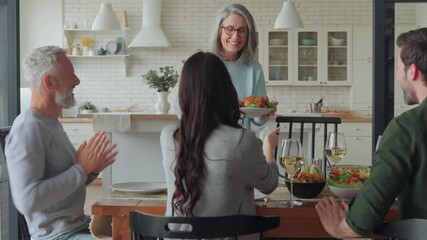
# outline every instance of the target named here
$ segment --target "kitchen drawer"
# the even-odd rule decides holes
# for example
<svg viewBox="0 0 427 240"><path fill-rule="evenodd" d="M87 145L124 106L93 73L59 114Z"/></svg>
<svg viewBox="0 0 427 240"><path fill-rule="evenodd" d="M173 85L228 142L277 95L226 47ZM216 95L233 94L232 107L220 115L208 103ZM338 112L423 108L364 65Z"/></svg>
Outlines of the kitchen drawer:
<svg viewBox="0 0 427 240"><path fill-rule="evenodd" d="M356 136L372 136L372 123L342 123L338 125L338 132L343 132L345 137ZM317 137L323 137L324 135L323 126L322 124L317 134ZM328 125L328 132L330 132L334 129L332 125Z"/></svg>
<svg viewBox="0 0 427 240"><path fill-rule="evenodd" d="M372 165L372 148L371 146L372 142L372 138L370 137L365 137L359 136L361 137L349 136L351 137L346 137L346 140L347 150L343 160L338 163L341 164L350 164L365 165L369 166Z"/></svg>
<svg viewBox="0 0 427 240"><path fill-rule="evenodd" d="M343 123L339 125L338 130L338 131L343 132L346 137L353 136L372 136L372 123Z"/></svg>
<svg viewBox="0 0 427 240"><path fill-rule="evenodd" d="M344 159L338 164L350 164L367 165L371 165L372 159L372 123L343 123L338 125L338 131L343 132L345 137L347 149L346 156L345 154ZM319 131L316 137L316 156L319 157L323 156L324 139L323 136L323 128ZM333 131L333 127L329 128L328 125L328 132Z"/></svg>
<svg viewBox="0 0 427 240"><path fill-rule="evenodd" d="M91 136L83 137L84 136L80 137L69 137L69 139L72 144L76 150L78 149L81 144L85 141L88 141L89 140Z"/></svg>
<svg viewBox="0 0 427 240"><path fill-rule="evenodd" d="M85 136L83 137L90 136L88 137L92 136L93 132L93 124L91 123L62 123L64 130L67 134L69 137L76 136Z"/></svg>

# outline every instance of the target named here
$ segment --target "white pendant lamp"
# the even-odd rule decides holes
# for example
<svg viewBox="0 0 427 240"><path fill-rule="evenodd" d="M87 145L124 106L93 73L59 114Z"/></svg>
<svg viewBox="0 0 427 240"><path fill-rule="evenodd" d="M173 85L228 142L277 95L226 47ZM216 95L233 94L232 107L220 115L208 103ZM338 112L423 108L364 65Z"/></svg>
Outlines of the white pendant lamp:
<svg viewBox="0 0 427 240"><path fill-rule="evenodd" d="M289 0L290 1L284 1L283 6L283 7L280 12L276 19L274 26L275 29L286 29L299 28L303 28L303 23L301 18L296 10L295 6L293 2Z"/></svg>
<svg viewBox="0 0 427 240"><path fill-rule="evenodd" d="M143 7L142 12L142 28L132 41L129 46L130 48L135 47L170 47L171 45L163 31L161 27L161 8L162 0L143 0L142 3Z"/></svg>
<svg viewBox="0 0 427 240"><path fill-rule="evenodd" d="M92 30L121 30L121 27L119 22L116 16L113 11L111 3L102 3L99 11L94 21L92 26Z"/></svg>

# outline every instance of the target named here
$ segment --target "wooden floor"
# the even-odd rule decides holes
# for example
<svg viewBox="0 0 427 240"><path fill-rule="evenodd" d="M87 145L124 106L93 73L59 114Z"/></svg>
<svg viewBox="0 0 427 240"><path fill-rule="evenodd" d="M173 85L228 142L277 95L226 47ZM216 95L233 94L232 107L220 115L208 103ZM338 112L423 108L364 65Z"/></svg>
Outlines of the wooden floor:
<svg viewBox="0 0 427 240"><path fill-rule="evenodd" d="M91 215L91 206L100 199L102 198L102 182L100 181L95 181L87 187L86 202L85 200L84 213L87 215Z"/></svg>

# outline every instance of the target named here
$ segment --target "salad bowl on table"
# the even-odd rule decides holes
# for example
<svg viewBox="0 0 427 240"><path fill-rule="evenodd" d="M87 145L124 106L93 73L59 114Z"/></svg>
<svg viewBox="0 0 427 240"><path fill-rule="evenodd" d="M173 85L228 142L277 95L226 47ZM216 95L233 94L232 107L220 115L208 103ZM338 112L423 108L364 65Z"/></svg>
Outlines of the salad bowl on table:
<svg viewBox="0 0 427 240"><path fill-rule="evenodd" d="M364 183L368 178L370 174L370 166L350 165L343 165L332 168L329 170L327 180L328 188L332 194L339 198L346 199L350 199L356 196L360 191Z"/></svg>

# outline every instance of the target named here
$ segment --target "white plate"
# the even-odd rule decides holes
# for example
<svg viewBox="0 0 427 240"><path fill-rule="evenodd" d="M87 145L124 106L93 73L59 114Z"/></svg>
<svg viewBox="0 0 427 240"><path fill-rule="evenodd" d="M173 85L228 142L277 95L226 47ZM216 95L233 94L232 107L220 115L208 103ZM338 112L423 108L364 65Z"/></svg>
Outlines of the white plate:
<svg viewBox="0 0 427 240"><path fill-rule="evenodd" d="M260 200L265 198L266 196L267 198L267 195L260 192L259 190L255 189L254 190L254 199L256 200Z"/></svg>
<svg viewBox="0 0 427 240"><path fill-rule="evenodd" d="M119 183L113 184L110 186L113 191L119 191L125 193L160 193L166 191L166 183L156 182L126 182L124 183Z"/></svg>
<svg viewBox="0 0 427 240"><path fill-rule="evenodd" d="M106 49L107 53L112 55L116 53L115 52L117 51L118 46L116 42L114 41L109 41L106 46Z"/></svg>
<svg viewBox="0 0 427 240"><path fill-rule="evenodd" d="M260 116L268 113L274 110L271 108L240 108L240 110L246 114L245 117L247 118L251 118Z"/></svg>

